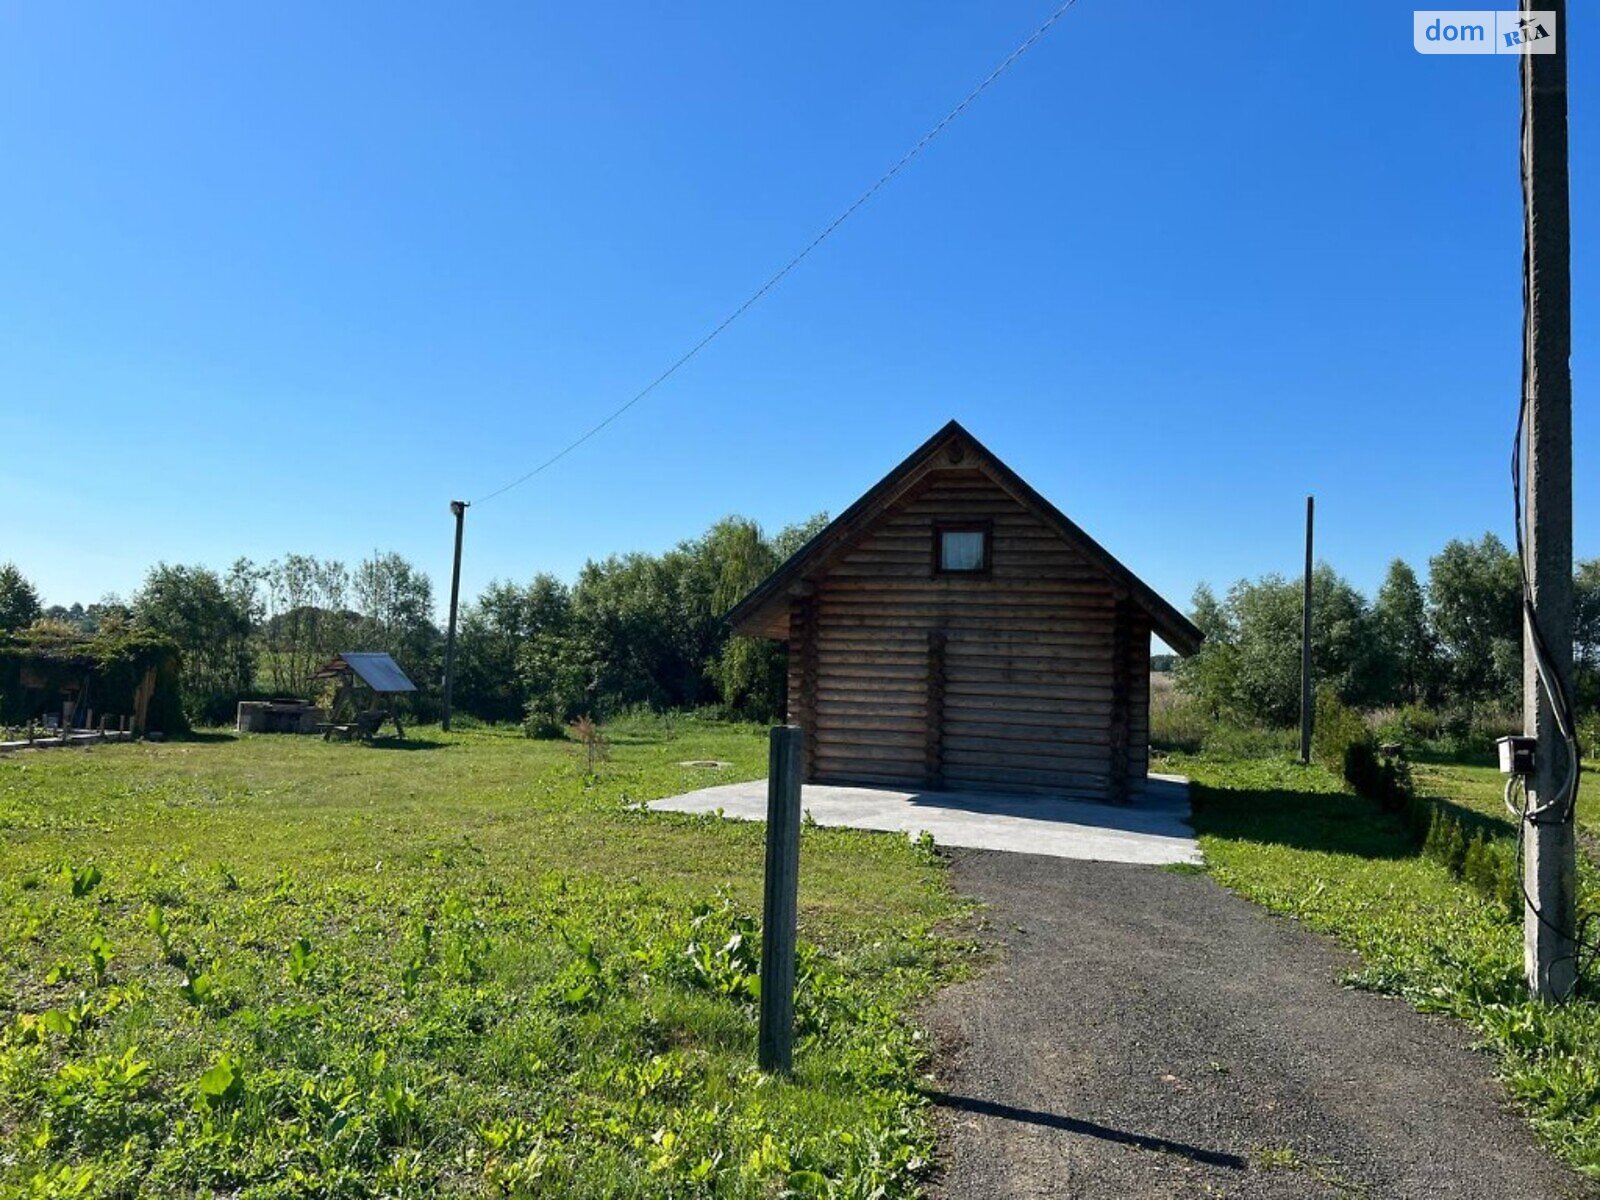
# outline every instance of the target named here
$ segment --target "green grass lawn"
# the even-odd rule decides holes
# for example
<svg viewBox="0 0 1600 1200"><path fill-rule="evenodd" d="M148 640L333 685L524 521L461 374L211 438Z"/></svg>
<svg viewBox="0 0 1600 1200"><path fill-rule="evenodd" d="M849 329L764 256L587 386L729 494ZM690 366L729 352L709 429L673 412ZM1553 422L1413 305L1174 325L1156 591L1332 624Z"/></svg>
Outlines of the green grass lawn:
<svg viewBox="0 0 1600 1200"><path fill-rule="evenodd" d="M932 930L959 910L936 859L898 837L807 829L800 900L803 946L795 1077L766 1079L753 1068L762 826L639 811L639 801L764 772L765 740L759 731L683 720L615 735L611 761L587 778L575 747L498 732L419 732L401 749L275 736L23 753L0 760L0 1195L545 1196L915 1195L931 1149L930 1127L915 1084L926 1046L908 1012L961 965L961 948ZM732 763L720 771L676 765L708 757Z"/></svg>
<svg viewBox="0 0 1600 1200"><path fill-rule="evenodd" d="M1547 1143L1581 1171L1600 1177L1600 1004L1590 997L1556 1008L1529 1002L1523 985L1521 926L1417 850L1395 817L1346 792L1341 782L1319 766L1303 767L1284 758L1247 759L1196 755L1167 757L1162 767L1189 775L1195 782L1196 826L1211 871L1220 884L1339 940L1359 953L1363 966L1347 980L1353 986L1400 995L1421 1010L1450 1014L1470 1024L1495 1059L1510 1092ZM1425 790L1490 813L1500 806L1498 774L1435 763L1417 770ZM1419 1095L1419 1107L1434 1099Z"/></svg>

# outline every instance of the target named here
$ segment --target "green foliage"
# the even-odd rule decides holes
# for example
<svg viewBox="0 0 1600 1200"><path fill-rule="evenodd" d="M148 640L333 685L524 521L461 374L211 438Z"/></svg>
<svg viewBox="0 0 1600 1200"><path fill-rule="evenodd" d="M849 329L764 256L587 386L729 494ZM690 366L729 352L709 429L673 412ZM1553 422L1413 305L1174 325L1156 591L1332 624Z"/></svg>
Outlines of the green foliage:
<svg viewBox="0 0 1600 1200"><path fill-rule="evenodd" d="M216 724L231 719L239 697L250 693L256 669L250 614L239 592L207 567L158 564L149 570L143 586L133 599L134 620L140 626L169 638L182 651L184 667L182 685L185 714L190 722Z"/></svg>
<svg viewBox="0 0 1600 1200"><path fill-rule="evenodd" d="M609 717L628 708L693 709L718 703L730 715L767 722L782 716L786 666L783 646L767 640L730 638L724 615L826 521L820 516L768 539L754 522L732 516L716 523L706 534L658 555L635 553L587 563L572 589L549 576L537 576L527 587L496 581L463 614L458 636L458 673L454 696L458 709L493 722L523 718L525 730L535 737L554 737L579 716Z"/></svg>
<svg viewBox="0 0 1600 1200"><path fill-rule="evenodd" d="M591 777L573 770L574 751L495 731L429 735L426 753L356 755L314 739L244 739L211 744L105 747L92 754L0 759L0 922L17 933L0 958L0 1194L318 1196L543 1195L592 1200L615 1196L915 1196L928 1175L933 1132L919 1087L929 1044L911 1017L934 986L960 968L963 949L933 932L958 914L938 859L898 838L809 827L804 836L795 1077L779 1082L754 1070L763 833L757 825L639 811L639 800L683 790L701 778L680 761L714 757L734 764L728 778L759 777L766 747L757 732L693 718L642 715L620 722L607 768ZM69 880L93 863L104 877L75 900Z"/></svg>
<svg viewBox="0 0 1600 1200"><path fill-rule="evenodd" d="M442 636L434 622L432 585L429 576L396 552L377 553L359 563L353 574L351 586L358 617L347 635L354 638L360 646L341 648L390 653L422 692L409 703L426 713L430 709L434 683L441 677Z"/></svg>
<svg viewBox="0 0 1600 1200"><path fill-rule="evenodd" d="M1205 587L1197 590L1194 603L1197 622L1208 637L1198 654L1178 668L1179 683L1187 693L1200 699L1218 716L1271 725L1287 725L1299 717L1301 662L1302 584L1269 574L1256 581L1238 581L1221 603ZM1313 572L1312 658L1314 675L1349 703L1365 700L1374 672L1376 645L1370 613L1362 595L1324 563Z"/></svg>
<svg viewBox="0 0 1600 1200"><path fill-rule="evenodd" d="M570 677L560 658L571 629L571 593L564 583L549 574L540 574L524 588L510 582L492 581L474 602L463 610L458 628L457 671L453 696L459 707L489 722L512 722L521 718L534 706L559 727L569 708L584 702L583 672ZM530 695L535 686L541 691L537 698Z"/></svg>
<svg viewBox="0 0 1600 1200"><path fill-rule="evenodd" d="M1434 632L1428 617L1426 594L1413 569L1397 558L1390 565L1386 576L1376 595L1373 607L1374 631L1379 643L1379 653L1385 677L1381 682L1383 693L1410 706L1437 699L1443 666Z"/></svg>
<svg viewBox="0 0 1600 1200"><path fill-rule="evenodd" d="M1452 697L1468 704L1514 702L1521 692L1521 578L1514 553L1491 533L1476 542L1453 540L1430 562L1429 603L1431 624L1447 655Z"/></svg>
<svg viewBox="0 0 1600 1200"><path fill-rule="evenodd" d="M0 563L0 634L27 628L43 615L41 601L36 588L12 562Z"/></svg>
<svg viewBox="0 0 1600 1200"><path fill-rule="evenodd" d="M34 628L19 634L0 635L0 721L18 726L48 711L58 711L63 691L89 681L91 706L102 713L132 716L135 712L135 693L149 671L155 670L155 685L147 711L147 728L177 735L189 729L183 712L181 659L177 646L163 635L111 624L92 637Z"/></svg>
<svg viewBox="0 0 1600 1200"><path fill-rule="evenodd" d="M1341 700L1333 688L1325 686L1316 691L1313 724L1312 753L1315 760L1336 773L1343 771L1349 757L1350 746L1360 744L1371 745L1373 739L1365 721L1360 714Z"/></svg>
<svg viewBox="0 0 1600 1200"><path fill-rule="evenodd" d="M258 637L271 691L276 695L309 696L315 671L342 651L358 648L352 642L359 616L349 609L350 575L342 561L322 560L310 555L289 554L262 567L244 563L239 572L252 580L252 604L257 620Z"/></svg>
<svg viewBox="0 0 1600 1200"><path fill-rule="evenodd" d="M1491 533L1475 542L1452 540L1432 559L1426 584L1406 562L1392 562L1372 605L1324 564L1313 572L1312 672L1319 685L1331 686L1343 703L1356 706L1423 707L1458 714L1461 728L1443 733L1463 747L1482 744L1475 726L1483 715L1520 705L1521 677L1520 577L1514 553ZM1191 617L1206 636L1200 651L1174 665L1174 677L1181 691L1200 702L1213 718L1243 724L1288 726L1298 718L1301 582L1274 575L1236 582L1222 601L1203 583L1194 592ZM1580 712L1600 707L1600 559L1575 564L1573 625L1575 671Z"/></svg>

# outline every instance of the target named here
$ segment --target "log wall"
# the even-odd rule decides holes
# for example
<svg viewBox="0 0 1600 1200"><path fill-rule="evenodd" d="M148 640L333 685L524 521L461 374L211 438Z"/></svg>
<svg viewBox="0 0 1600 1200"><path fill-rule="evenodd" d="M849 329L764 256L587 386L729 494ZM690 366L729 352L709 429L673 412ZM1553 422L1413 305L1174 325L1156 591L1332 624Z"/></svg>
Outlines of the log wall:
<svg viewBox="0 0 1600 1200"><path fill-rule="evenodd" d="M1148 767L1149 620L1103 574L978 468L932 470L807 584L810 594L790 606L790 717L808 728L808 777L817 781L1062 793L1105 799L1139 790ZM939 523L991 523L991 570L983 576L937 575L933 572L934 530Z"/></svg>

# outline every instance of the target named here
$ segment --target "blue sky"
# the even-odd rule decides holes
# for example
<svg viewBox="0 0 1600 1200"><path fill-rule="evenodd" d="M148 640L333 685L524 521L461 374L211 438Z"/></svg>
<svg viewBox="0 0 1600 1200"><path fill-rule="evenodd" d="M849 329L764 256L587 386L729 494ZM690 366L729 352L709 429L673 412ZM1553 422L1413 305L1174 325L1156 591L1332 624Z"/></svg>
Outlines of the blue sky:
<svg viewBox="0 0 1600 1200"><path fill-rule="evenodd" d="M400 550L447 585L451 497L478 498L554 452L653 378L828 222L1049 13L1051 2L977 5L11 5L0 21L0 402L7 454L0 480L0 545L57 603L134 590L149 563ZM763 302L649 399L547 473L469 513L464 590L546 569L570 578L587 557L668 546L732 512L777 525L844 506L952 415L1160 590L1184 604L1196 583L1298 568L1304 493L1319 496L1319 554L1368 590L1396 554L1420 563L1449 537L1511 531L1507 460L1518 380L1520 227L1515 59L1416 55L1409 8L1391 3L1194 5L1081 0L1019 64ZM1598 555L1595 420L1584 401L1596 350L1587 286L1594 276L1595 74L1579 57L1572 96L1577 553Z"/></svg>

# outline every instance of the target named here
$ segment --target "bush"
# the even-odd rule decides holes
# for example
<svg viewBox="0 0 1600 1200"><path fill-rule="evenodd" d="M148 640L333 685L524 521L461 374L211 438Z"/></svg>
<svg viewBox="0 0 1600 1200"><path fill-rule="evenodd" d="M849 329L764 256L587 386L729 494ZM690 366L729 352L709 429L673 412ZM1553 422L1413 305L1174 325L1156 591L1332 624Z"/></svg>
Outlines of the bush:
<svg viewBox="0 0 1600 1200"><path fill-rule="evenodd" d="M566 738L566 727L558 717L549 711L530 709L523 723L523 731L526 737L542 740L561 740Z"/></svg>
<svg viewBox="0 0 1600 1200"><path fill-rule="evenodd" d="M1333 689L1325 686L1319 689L1315 698L1312 757L1330 770L1343 774L1359 794L1370 795L1349 773L1352 764L1351 747L1363 744L1375 759L1377 743L1361 714L1341 701ZM1356 770L1366 770L1360 761L1356 761Z"/></svg>
<svg viewBox="0 0 1600 1200"><path fill-rule="evenodd" d="M1331 691L1323 691L1317 699L1314 753L1320 762L1338 770L1352 789L1359 795L1400 816L1409 833L1425 853L1486 898L1516 913L1521 901L1514 844L1491 819L1418 794L1406 759L1379 755L1373 730L1360 714L1342 704ZM1427 727L1401 710L1388 720L1393 728L1405 722L1414 730Z"/></svg>
<svg viewBox="0 0 1600 1200"><path fill-rule="evenodd" d="M1499 737L1521 733L1521 716L1515 712L1464 708L1450 712L1442 719L1437 740L1431 748L1442 754L1462 759L1492 760L1495 753L1495 742Z"/></svg>
<svg viewBox="0 0 1600 1200"><path fill-rule="evenodd" d="M1369 723L1380 743L1398 743L1413 749L1438 741L1442 730L1442 720L1438 714L1420 705L1410 704L1402 707L1379 710L1369 715Z"/></svg>

